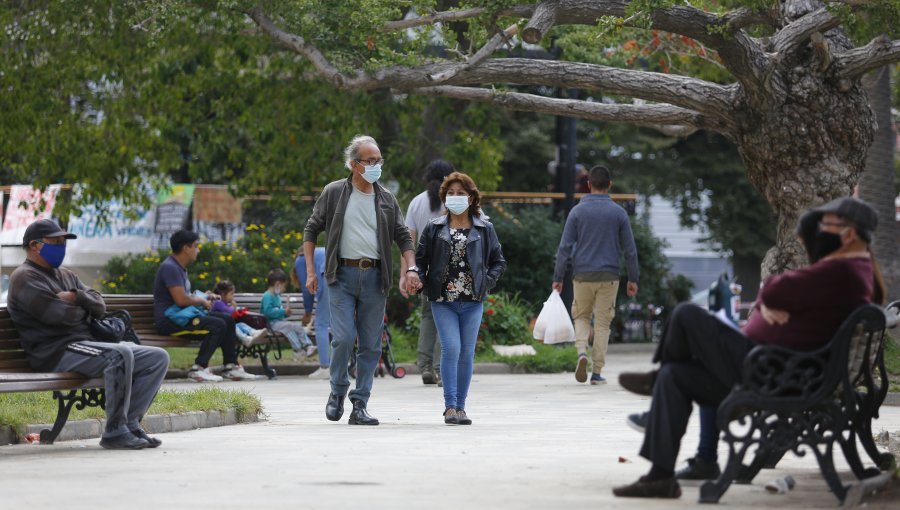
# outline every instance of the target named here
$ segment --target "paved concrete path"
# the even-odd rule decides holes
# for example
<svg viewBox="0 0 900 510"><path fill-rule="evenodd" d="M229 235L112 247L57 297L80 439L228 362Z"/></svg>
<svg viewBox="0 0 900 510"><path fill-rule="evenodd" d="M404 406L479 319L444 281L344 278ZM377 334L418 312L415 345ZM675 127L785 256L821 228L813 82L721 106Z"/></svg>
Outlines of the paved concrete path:
<svg viewBox="0 0 900 510"><path fill-rule="evenodd" d="M131 452L101 450L96 440L61 442L53 446L17 445L0 448L0 508L7 510L64 508L77 509L233 509L246 508L335 509L358 508L458 509L491 508L529 509L682 508L697 506L697 486L686 486L681 500L625 500L612 497L610 487L633 481L649 468L637 454L642 437L623 424L625 415L647 408L648 400L628 394L613 382L604 386L577 385L572 374L551 375L475 375L467 408L475 425L468 427L443 426L440 389L422 386L419 377L377 379L369 411L383 422L380 427L353 427L324 420L328 383L299 377L221 385L252 390L262 397L268 416L266 422L159 435L164 442L160 449ZM732 486L721 502L729 508L831 508L837 505L819 475L814 458L788 455L776 470L762 471L753 486ZM619 371L650 367L648 354L628 352L611 354L608 378L614 382ZM769 495L762 485L788 472L797 480L797 487L788 495ZM900 407L886 407L875 429L900 430ZM697 421L693 420L684 442L681 459L691 456L697 444ZM169 383L166 387L189 390L198 386L187 381ZM840 469L848 471L841 458Z"/></svg>

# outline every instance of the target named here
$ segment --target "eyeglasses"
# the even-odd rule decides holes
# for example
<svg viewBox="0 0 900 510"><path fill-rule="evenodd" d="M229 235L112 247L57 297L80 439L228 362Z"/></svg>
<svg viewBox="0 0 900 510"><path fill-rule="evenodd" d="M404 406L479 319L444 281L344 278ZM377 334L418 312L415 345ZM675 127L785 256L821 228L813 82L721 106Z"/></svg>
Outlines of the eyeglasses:
<svg viewBox="0 0 900 510"><path fill-rule="evenodd" d="M827 227L831 227L844 228L848 226L848 224L840 222L833 222L820 221L818 224L820 230L825 228Z"/></svg>
<svg viewBox="0 0 900 510"><path fill-rule="evenodd" d="M382 158L373 158L365 160L356 159L355 161L366 166L370 166L379 165L384 163L384 159Z"/></svg>

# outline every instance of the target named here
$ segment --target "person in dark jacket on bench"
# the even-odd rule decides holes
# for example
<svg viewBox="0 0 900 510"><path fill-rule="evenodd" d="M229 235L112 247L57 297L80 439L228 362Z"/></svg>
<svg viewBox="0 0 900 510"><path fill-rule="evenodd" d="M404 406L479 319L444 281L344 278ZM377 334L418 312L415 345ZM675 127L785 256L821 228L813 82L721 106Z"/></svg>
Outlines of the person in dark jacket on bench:
<svg viewBox="0 0 900 510"><path fill-rule="evenodd" d="M89 377L104 377L106 424L100 443L106 449L131 449L154 448L162 444L159 439L148 436L141 427L140 422L160 388L168 367L168 353L163 349L126 342L116 343L97 341L91 335L90 324L93 319L103 317L107 308L100 294L82 283L74 272L60 267L65 255L66 239L76 239L75 235L63 230L51 219L35 221L26 229L23 244L26 254L26 261L12 273L7 306L33 370L49 372L77 372Z"/></svg>
<svg viewBox="0 0 900 510"><path fill-rule="evenodd" d="M632 484L614 488L613 493L620 497L645 497L678 498L682 493L673 472L681 440L685 432L693 402L707 406L718 406L741 376L743 359L755 345L774 344L797 350L808 351L823 346L854 309L864 304L883 299L884 288L868 247L877 224L877 214L868 204L855 198L844 197L810 210L801 217L799 231L816 226L813 243L805 243L811 259L818 261L807 267L770 277L761 288L753 313L742 331L693 304L681 304L673 311L654 360L661 362L660 369L645 373L622 373L619 380L622 386L632 392L653 397L640 455L653 462L650 471Z"/></svg>

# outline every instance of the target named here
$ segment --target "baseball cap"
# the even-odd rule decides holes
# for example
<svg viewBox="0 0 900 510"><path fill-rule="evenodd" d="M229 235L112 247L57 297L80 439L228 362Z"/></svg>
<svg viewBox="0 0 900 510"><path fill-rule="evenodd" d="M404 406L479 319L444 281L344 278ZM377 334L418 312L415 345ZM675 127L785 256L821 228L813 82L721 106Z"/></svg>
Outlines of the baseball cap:
<svg viewBox="0 0 900 510"><path fill-rule="evenodd" d="M77 236L62 229L55 221L48 219L43 219L34 222L27 227L23 239L23 245L27 246L30 241L42 239L46 237L57 237L61 236L67 239L76 239Z"/></svg>
<svg viewBox="0 0 900 510"><path fill-rule="evenodd" d="M858 235L866 242L870 243L878 222L877 212L866 201L851 197L842 197L812 209L802 216L798 230L802 230L804 224L818 223L825 213L832 213L854 224Z"/></svg>

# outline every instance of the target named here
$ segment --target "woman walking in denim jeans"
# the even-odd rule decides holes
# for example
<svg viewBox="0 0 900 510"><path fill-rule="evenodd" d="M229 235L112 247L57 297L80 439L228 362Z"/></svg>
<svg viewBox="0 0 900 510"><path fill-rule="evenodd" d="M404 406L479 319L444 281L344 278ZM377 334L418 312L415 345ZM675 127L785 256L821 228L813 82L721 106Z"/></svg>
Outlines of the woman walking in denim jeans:
<svg viewBox="0 0 900 510"><path fill-rule="evenodd" d="M416 256L417 270L424 285L424 293L432 304L433 315L441 341L441 361L445 408L443 416L446 424L470 425L472 421L466 416L465 405L473 371L475 347L483 313L483 300L505 269L506 263L493 225L483 219L480 209L480 194L473 180L464 173L454 172L445 178L439 193L449 214L431 220L422 233Z"/></svg>

